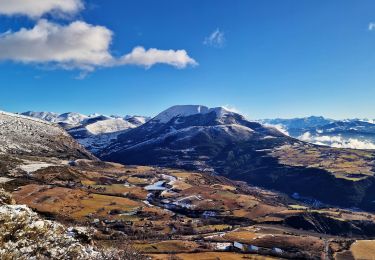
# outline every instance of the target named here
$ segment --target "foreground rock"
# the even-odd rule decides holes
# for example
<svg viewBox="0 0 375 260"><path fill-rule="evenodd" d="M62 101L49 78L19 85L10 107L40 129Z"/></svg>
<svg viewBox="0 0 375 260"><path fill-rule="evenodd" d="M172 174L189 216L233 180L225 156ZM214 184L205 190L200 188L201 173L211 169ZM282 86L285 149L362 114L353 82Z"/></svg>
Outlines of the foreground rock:
<svg viewBox="0 0 375 260"><path fill-rule="evenodd" d="M27 206L22 205L6 204L14 202L10 195L2 190L0 190L0 253L1 259L95 259L143 259L143 257L133 252L129 255L126 253L116 250L110 250L106 251L100 250L89 244L84 244L75 238L73 233L68 231L64 226L55 222L42 219Z"/></svg>

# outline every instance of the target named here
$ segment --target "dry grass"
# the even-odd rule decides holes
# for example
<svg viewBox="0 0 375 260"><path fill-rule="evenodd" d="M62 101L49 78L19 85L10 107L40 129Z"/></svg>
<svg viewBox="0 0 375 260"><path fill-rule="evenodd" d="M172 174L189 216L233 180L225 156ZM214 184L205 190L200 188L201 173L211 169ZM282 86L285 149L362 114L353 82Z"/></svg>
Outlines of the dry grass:
<svg viewBox="0 0 375 260"><path fill-rule="evenodd" d="M235 232L230 232L224 235L224 238L230 241L234 241L246 243L250 243L256 238L260 235L257 234L249 231L233 231Z"/></svg>
<svg viewBox="0 0 375 260"><path fill-rule="evenodd" d="M177 180L177 182L176 180L173 184L173 189L177 191L181 191L186 190L193 187L192 185L188 184L185 182Z"/></svg>
<svg viewBox="0 0 375 260"><path fill-rule="evenodd" d="M151 183L149 179L134 177L130 177L126 178L126 180L129 184L136 185L147 185L151 184Z"/></svg>
<svg viewBox="0 0 375 260"><path fill-rule="evenodd" d="M147 191L140 187L129 187L125 186L122 184L113 184L111 185L92 185L91 187L95 189L101 190L100 194L101 193L114 196L127 196L131 195L133 197L141 200L145 200L147 196Z"/></svg>
<svg viewBox="0 0 375 260"><path fill-rule="evenodd" d="M268 257L252 254L243 254L228 252L200 252L202 253L180 254L173 255L169 254L167 254L149 255L151 256L153 260L169 260L173 259L184 260L247 260L245 259L252 260L274 260L279 258Z"/></svg>
<svg viewBox="0 0 375 260"><path fill-rule="evenodd" d="M138 250L143 253L172 253L177 252L175 253L191 252L195 251L199 246L196 242L191 241L171 240L169 241L163 241L155 243L141 244L134 244L134 247Z"/></svg>
<svg viewBox="0 0 375 260"><path fill-rule="evenodd" d="M320 147L309 145L303 145L299 144L292 145L285 145L273 151L272 155L279 158L280 163L285 165L298 166L323 169L333 173L338 178L344 178L355 181L359 179L367 178L365 176L374 176L373 170L372 172L374 156L372 152L346 149L337 149L325 147ZM351 174L361 174L365 177L355 178L347 177Z"/></svg>
<svg viewBox="0 0 375 260"><path fill-rule="evenodd" d="M219 225L210 225L199 227L196 228L196 231L200 233L204 233L219 232L227 230L231 228L231 226L223 224Z"/></svg>
<svg viewBox="0 0 375 260"><path fill-rule="evenodd" d="M18 204L26 204L38 211L63 216L67 218L72 218L78 221L84 221L85 217L91 214L93 217L112 218L107 213L112 210L132 211L144 205L139 202L131 200L126 198L102 195L98 194L90 194L81 190L76 190L58 187L51 188L47 186L37 185L28 185L21 188L20 190L13 193L13 194Z"/></svg>
<svg viewBox="0 0 375 260"><path fill-rule="evenodd" d="M92 214L98 217L107 218L108 216L108 212L112 210L119 210L123 211L128 212L135 210L143 205L139 203L125 198L109 196L97 194L93 194L80 200L81 209L73 213L72 216L75 218L80 219Z"/></svg>
<svg viewBox="0 0 375 260"><path fill-rule="evenodd" d="M375 241L373 240L359 240L361 241L356 241L356 242L352 244L351 249L352 254L356 260L357 259L370 260L375 259Z"/></svg>

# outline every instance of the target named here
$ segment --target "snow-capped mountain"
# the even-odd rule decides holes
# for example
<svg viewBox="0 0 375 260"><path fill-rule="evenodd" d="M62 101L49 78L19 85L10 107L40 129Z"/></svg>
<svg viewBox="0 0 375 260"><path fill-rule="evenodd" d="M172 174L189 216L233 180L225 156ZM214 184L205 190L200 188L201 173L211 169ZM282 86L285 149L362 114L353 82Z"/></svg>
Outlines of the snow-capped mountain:
<svg viewBox="0 0 375 260"><path fill-rule="evenodd" d="M151 119L149 117L139 116L125 116L124 119L128 122L134 125L139 126L144 124L149 120Z"/></svg>
<svg viewBox="0 0 375 260"><path fill-rule="evenodd" d="M27 116L41 119L49 122L56 123L60 123L70 125L77 125L79 124L86 119L90 117L82 114L72 112L60 114L55 113L51 112L38 112L28 111L21 114Z"/></svg>
<svg viewBox="0 0 375 260"><path fill-rule="evenodd" d="M44 120L50 122L56 123L59 116L59 114L51 112L38 112L28 111L21 114L27 116Z"/></svg>
<svg viewBox="0 0 375 260"><path fill-rule="evenodd" d="M161 123L167 123L172 119L178 117L185 117L193 115L202 114L200 115L208 114L212 112L216 113L218 117L230 112L224 108L220 107L216 108L209 108L204 106L198 105L185 105L181 106L177 105L169 108L158 115L152 120L157 121Z"/></svg>
<svg viewBox="0 0 375 260"><path fill-rule="evenodd" d="M222 175L234 180L246 181L252 184L281 191L290 194L298 193L308 197L312 197L325 202L347 206L360 205L369 208L375 208L372 202L375 196L361 197L362 191L375 187L375 179L371 177L365 180L372 184L364 184L360 188L352 186L352 181L344 178L359 178L364 179L368 176L373 176L375 153L368 151L359 151L344 149L337 149L315 145L298 140L286 135L274 128L246 120L242 115L223 108L210 108L198 105L172 106L144 124L119 135L113 143L97 154L100 158L104 160L134 165L148 165L187 169L197 171L202 171ZM319 120L314 119L311 125L317 125ZM355 202L351 201L353 197L357 198ZM313 188L320 185L321 189Z"/></svg>
<svg viewBox="0 0 375 260"><path fill-rule="evenodd" d="M283 131L289 135L300 140L317 144L340 148L365 149L375 149L375 124L374 120L364 119L358 119L336 120L328 119L321 117L310 117L306 118L284 119L276 119L260 120L260 122L273 126Z"/></svg>
<svg viewBox="0 0 375 260"><path fill-rule="evenodd" d="M201 168L207 168L205 162L211 152L215 152L227 144L242 141L272 138L285 137L282 133L273 128L264 127L259 123L247 121L243 116L228 110L222 107L214 108L210 108L199 105L186 105L182 106L174 106L164 111L143 125L118 136L118 140L98 154L101 158L127 163L137 163L141 164L147 161L153 160L159 164L164 164L168 165L180 162L171 158L182 156L184 164L201 165ZM147 156L136 156L138 151L146 152Z"/></svg>
<svg viewBox="0 0 375 260"><path fill-rule="evenodd" d="M128 130L139 126L145 123L149 118L141 116L127 116L123 117L119 116L107 116L98 114L86 115L72 112L61 114L46 112L34 112L30 111L21 114L36 118L60 125L62 127L83 146L90 151L95 154L102 150L116 140L118 135Z"/></svg>
<svg viewBox="0 0 375 260"><path fill-rule="evenodd" d="M46 121L29 117L0 111L0 153L7 153L12 154L27 155L64 158L95 158L80 145L62 128Z"/></svg>
<svg viewBox="0 0 375 260"><path fill-rule="evenodd" d="M138 127L140 123L134 119L131 124L131 122L122 118L116 118L101 116L97 116L99 117L89 119L85 121L80 125L76 127L69 129L68 131L76 140L93 153L96 154L106 147L110 145L117 140L117 137L130 129Z"/></svg>

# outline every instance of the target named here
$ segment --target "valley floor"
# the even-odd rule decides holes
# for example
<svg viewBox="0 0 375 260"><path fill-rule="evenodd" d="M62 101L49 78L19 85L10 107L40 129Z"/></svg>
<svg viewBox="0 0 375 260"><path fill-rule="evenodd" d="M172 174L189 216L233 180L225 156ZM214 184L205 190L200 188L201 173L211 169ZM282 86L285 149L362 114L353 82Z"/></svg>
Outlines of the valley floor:
<svg viewBox="0 0 375 260"><path fill-rule="evenodd" d="M117 164L86 160L64 161L54 159L19 156L15 157L2 157L0 167L3 173L1 186L11 193L17 204L25 204L40 214L43 218L59 222L68 227L83 227L89 234L93 244L106 248L114 247L120 249L130 245L137 251L156 259L271 259L275 258L326 259L361 259L364 251L374 254L375 242L370 240L375 237L375 215L364 212L356 212L334 208L315 208L290 199L283 195L217 176L171 169L140 166L125 166Z"/></svg>

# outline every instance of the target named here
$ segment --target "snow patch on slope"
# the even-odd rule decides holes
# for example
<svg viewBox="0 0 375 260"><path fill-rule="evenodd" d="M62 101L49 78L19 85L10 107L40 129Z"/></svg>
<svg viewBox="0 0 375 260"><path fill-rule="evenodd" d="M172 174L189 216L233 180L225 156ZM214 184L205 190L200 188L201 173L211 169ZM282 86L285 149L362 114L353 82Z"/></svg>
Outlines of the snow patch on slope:
<svg viewBox="0 0 375 260"><path fill-rule="evenodd" d="M222 107L213 108L209 108L205 106L197 105L178 105L169 108L158 115L152 120L154 120L158 121L160 123L166 123L170 121L172 119L176 117L185 117L198 114L207 114L212 112L216 112L217 117L222 117L228 114L233 113L226 109Z"/></svg>
<svg viewBox="0 0 375 260"><path fill-rule="evenodd" d="M0 111L0 115L8 116L16 119L17 118L22 120L23 119L36 122L41 123L48 125L52 125L52 124L44 120L37 118L35 118L23 115L11 113L10 112Z"/></svg>
<svg viewBox="0 0 375 260"><path fill-rule="evenodd" d="M118 118L114 119L110 119L96 122L85 127L91 133L95 135L107 133L112 133L126 130L131 128L135 128L136 126L122 119Z"/></svg>
<svg viewBox="0 0 375 260"><path fill-rule="evenodd" d="M84 115L83 115L79 113L70 112L70 113L61 114L57 119L56 123L64 123L72 125L77 125L81 123L85 120L89 118L88 116Z"/></svg>
<svg viewBox="0 0 375 260"><path fill-rule="evenodd" d="M22 113L22 115L30 117L39 119L53 123L63 123L73 125L77 125L81 123L85 120L89 118L88 116L81 114L73 112L66 113L62 114L59 114L51 112L39 112L27 111L29 112Z"/></svg>
<svg viewBox="0 0 375 260"><path fill-rule="evenodd" d="M20 169L28 173L28 174L32 173L41 169L47 168L54 165L46 163L35 163L33 164L28 164L20 166Z"/></svg>

